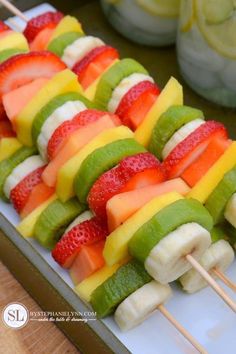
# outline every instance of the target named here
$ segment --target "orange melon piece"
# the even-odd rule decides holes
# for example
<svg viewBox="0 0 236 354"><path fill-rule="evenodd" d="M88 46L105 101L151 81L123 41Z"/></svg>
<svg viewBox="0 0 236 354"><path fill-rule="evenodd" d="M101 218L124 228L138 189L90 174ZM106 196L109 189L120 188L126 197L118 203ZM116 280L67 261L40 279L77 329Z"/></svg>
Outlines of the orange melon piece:
<svg viewBox="0 0 236 354"><path fill-rule="evenodd" d="M58 172L62 166L82 148L95 137L102 132L108 129L116 127L114 121L109 115L105 115L93 123L87 125L77 130L69 137L56 156L48 165L45 169L42 175L42 178L45 183L46 184L51 187L55 186L56 184Z"/></svg>
<svg viewBox="0 0 236 354"><path fill-rule="evenodd" d="M105 241L103 240L101 241L91 245L85 246L83 246L81 250L76 257L70 269L70 275L75 286L91 275L96 271L104 266L105 262L103 256L103 252Z"/></svg>
<svg viewBox="0 0 236 354"><path fill-rule="evenodd" d="M176 178L156 185L152 185L138 189L123 193L118 194L111 198L107 203L106 208L108 223L108 227L110 232L111 232L124 222L131 216L146 204L154 198L160 195L172 192L177 192L182 195L186 195L190 190L187 184L180 178Z"/></svg>
<svg viewBox="0 0 236 354"><path fill-rule="evenodd" d="M38 207L52 196L54 192L54 189L49 187L43 183L39 183L39 184L35 186L31 192L26 204L23 209L20 215L22 217L20 218L24 218L28 215L35 209Z"/></svg>
<svg viewBox="0 0 236 354"><path fill-rule="evenodd" d="M5 110L9 119L13 125L13 127L17 116L26 105L35 95L49 80L45 78L40 78L35 80L28 84L22 86L4 95L2 99Z"/></svg>
<svg viewBox="0 0 236 354"><path fill-rule="evenodd" d="M30 50L33 51L39 51L46 50L47 47L49 42L50 41L53 34L55 28L54 27L52 28L45 28L44 30L40 31L38 35L35 38L30 45Z"/></svg>
<svg viewBox="0 0 236 354"><path fill-rule="evenodd" d="M7 36L8 36L8 35L13 33L13 30L8 30L0 32L0 40Z"/></svg>

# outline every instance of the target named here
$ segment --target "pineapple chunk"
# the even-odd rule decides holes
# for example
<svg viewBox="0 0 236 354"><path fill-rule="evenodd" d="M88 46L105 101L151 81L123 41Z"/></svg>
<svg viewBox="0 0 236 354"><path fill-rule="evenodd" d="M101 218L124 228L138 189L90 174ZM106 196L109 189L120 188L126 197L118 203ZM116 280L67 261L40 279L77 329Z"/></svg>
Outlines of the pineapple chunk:
<svg viewBox="0 0 236 354"><path fill-rule="evenodd" d="M74 17L67 15L62 19L56 27L50 40L50 42L61 35L65 33L72 32L76 32L83 33L82 27L79 21Z"/></svg>
<svg viewBox="0 0 236 354"><path fill-rule="evenodd" d="M1 139L0 140L0 162L3 160L8 158L9 157L23 145L15 138L3 138Z"/></svg>
<svg viewBox="0 0 236 354"><path fill-rule="evenodd" d="M13 32L11 33L0 40L0 47L1 51L14 48L28 51L29 49L27 41L23 34L15 32Z"/></svg>

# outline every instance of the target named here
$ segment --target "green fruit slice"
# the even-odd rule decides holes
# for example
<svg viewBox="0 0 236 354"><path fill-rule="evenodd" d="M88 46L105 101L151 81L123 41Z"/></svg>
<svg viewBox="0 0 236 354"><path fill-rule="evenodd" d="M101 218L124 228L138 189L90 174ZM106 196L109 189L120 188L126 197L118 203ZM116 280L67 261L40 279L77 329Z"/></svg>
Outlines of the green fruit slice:
<svg viewBox="0 0 236 354"><path fill-rule="evenodd" d="M73 198L64 203L59 200L58 199L54 201L42 212L35 225L34 234L35 237L42 246L49 249L52 249L63 234L66 229L71 222L80 214L85 210L85 206L81 205L76 198Z"/></svg>
<svg viewBox="0 0 236 354"><path fill-rule="evenodd" d="M98 84L95 96L95 103L102 109L107 110L108 103L111 98L113 90L115 89L124 78L129 76L134 73L142 73L148 75L148 73L144 67L136 61L129 58L127 58L117 62L109 70L105 72Z"/></svg>
<svg viewBox="0 0 236 354"><path fill-rule="evenodd" d="M4 62L5 61L11 57L17 54L25 53L28 51L26 50L14 48L11 49L7 49L0 52L0 63Z"/></svg>
<svg viewBox="0 0 236 354"><path fill-rule="evenodd" d="M136 0L137 4L145 11L149 13L154 16L168 17L177 17L179 13L180 1L181 0Z"/></svg>
<svg viewBox="0 0 236 354"><path fill-rule="evenodd" d="M153 130L149 146L149 150L156 156L160 159L162 158L162 151L164 147L174 133L178 130L184 125L194 120L199 118L204 120L204 115L202 111L191 107L185 106L172 106L164 113L161 116L157 122Z"/></svg>
<svg viewBox="0 0 236 354"><path fill-rule="evenodd" d="M226 239L225 232L222 227L213 227L213 229L211 231L211 237L212 243L214 243L218 241L224 239L222 240Z"/></svg>
<svg viewBox="0 0 236 354"><path fill-rule="evenodd" d="M225 231L226 239L235 249L236 251L236 230L232 225L227 222L225 222L222 226Z"/></svg>
<svg viewBox="0 0 236 354"><path fill-rule="evenodd" d="M95 108L94 104L78 93L76 92L72 92L68 93L59 95L54 98L38 112L33 122L32 129L32 137L35 144L36 144L38 136L39 136L41 130L44 123L51 114L58 108L64 104L69 101L75 101L79 100L85 104L87 108Z"/></svg>
<svg viewBox="0 0 236 354"><path fill-rule="evenodd" d="M8 158L0 162L0 198L6 201L8 201L8 200L5 195L3 190L5 182L7 178L11 173L15 167L25 160L27 158L37 153L37 152L36 148L31 147L25 147L23 146L14 153Z"/></svg>
<svg viewBox="0 0 236 354"><path fill-rule="evenodd" d="M229 200L236 191L236 168L235 168L226 173L224 177L211 194L207 200L205 206L213 217L214 224L217 224L224 221L224 212L227 204Z"/></svg>
<svg viewBox="0 0 236 354"><path fill-rule="evenodd" d="M93 292L91 296L91 303L94 310L97 314L97 317L100 318L104 317L112 313L121 302L132 293L145 284L151 281L152 279L141 264L140 264L134 260L122 266L109 278L97 288Z"/></svg>
<svg viewBox="0 0 236 354"><path fill-rule="evenodd" d="M49 44L47 50L52 52L60 57L62 57L64 53L65 48L71 44L79 38L85 35L81 34L77 32L68 32L66 33L65 33L52 40Z"/></svg>
<svg viewBox="0 0 236 354"><path fill-rule="evenodd" d="M159 212L150 220L141 227L134 235L129 243L129 250L131 255L143 263L149 255L151 251L161 239L182 225L188 223L195 222L210 231L213 226L213 221L209 213L199 201L192 199L181 199L164 208Z"/></svg>
<svg viewBox="0 0 236 354"><path fill-rule="evenodd" d="M115 141L100 148L91 153L83 162L76 176L74 184L75 192L79 199L82 203L86 203L88 194L93 185L98 178L105 172L112 168L120 162L123 158L134 155L138 153L145 152L145 148L138 143L133 139L123 139Z"/></svg>

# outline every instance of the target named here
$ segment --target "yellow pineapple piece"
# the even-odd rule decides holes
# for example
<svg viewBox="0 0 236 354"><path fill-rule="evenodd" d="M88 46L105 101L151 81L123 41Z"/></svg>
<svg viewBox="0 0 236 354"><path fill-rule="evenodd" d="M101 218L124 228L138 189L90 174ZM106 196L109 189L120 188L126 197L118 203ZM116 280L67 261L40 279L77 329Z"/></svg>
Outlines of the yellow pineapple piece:
<svg viewBox="0 0 236 354"><path fill-rule="evenodd" d="M0 162L3 160L8 158L9 157L21 147L22 147L22 145L17 139L13 137L8 137L10 138L4 138L0 139Z"/></svg>
<svg viewBox="0 0 236 354"><path fill-rule="evenodd" d="M188 194L187 197L196 199L200 201L200 202L204 204L210 195L220 182L223 178L226 173L236 166L236 142L233 142L225 152L218 160L208 171L201 179L192 189Z"/></svg>
<svg viewBox="0 0 236 354"><path fill-rule="evenodd" d="M76 18L69 15L67 15L62 19L56 27L50 40L50 42L54 39L65 33L71 32L75 32L84 33L82 27L80 23Z"/></svg>
<svg viewBox="0 0 236 354"><path fill-rule="evenodd" d="M0 40L0 50L2 51L4 50L16 48L16 49L29 50L29 47L26 39L23 34L16 32L11 31L13 32L11 33Z"/></svg>
<svg viewBox="0 0 236 354"><path fill-rule="evenodd" d="M183 198L180 194L175 192L170 193L166 194L156 197L146 204L109 235L106 240L103 255L107 265L111 266L121 261L128 256L128 244L131 239L136 231L162 209L172 203Z"/></svg>
<svg viewBox="0 0 236 354"><path fill-rule="evenodd" d="M34 210L21 221L17 227L18 232L25 238L29 238L34 236L34 228L37 221L42 212L47 208L49 204L51 204L55 199L56 201L57 197L55 194L52 196L38 207Z"/></svg>
<svg viewBox="0 0 236 354"><path fill-rule="evenodd" d="M81 92L81 88L78 82L77 77L73 72L68 69L66 69L53 76L49 81L34 97L26 106L20 113L16 119L16 129L18 138L24 145L31 146L33 145L32 137L31 132L33 122L36 115L47 103L59 94L63 94L69 92Z"/></svg>
<svg viewBox="0 0 236 354"><path fill-rule="evenodd" d="M175 78L171 77L154 104L151 108L147 114L144 120L140 125L135 132L135 139L141 144L146 147L148 146L154 126L160 117L162 113L164 113L170 106L175 105L183 105L183 89L179 82Z"/></svg>
<svg viewBox="0 0 236 354"><path fill-rule="evenodd" d="M108 129L98 135L92 140L65 164L63 166L59 171L58 176L56 190L59 198L64 202L66 201L74 195L74 180L78 171L79 171L81 165L86 158L90 154L97 149L102 147L117 140L129 138L133 138L133 132L128 128L124 126L120 126L114 128Z"/></svg>

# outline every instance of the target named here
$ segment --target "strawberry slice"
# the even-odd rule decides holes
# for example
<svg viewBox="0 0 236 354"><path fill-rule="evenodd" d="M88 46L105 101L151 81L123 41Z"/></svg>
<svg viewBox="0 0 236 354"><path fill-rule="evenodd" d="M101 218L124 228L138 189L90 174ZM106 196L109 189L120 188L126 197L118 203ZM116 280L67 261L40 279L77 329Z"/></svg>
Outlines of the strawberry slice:
<svg viewBox="0 0 236 354"><path fill-rule="evenodd" d="M215 121L208 121L202 125L198 128L180 143L176 146L163 162L164 169L165 169L167 174L167 178L170 179L175 178L181 175L192 163L196 161L199 156L204 152L211 141L216 138L228 139L227 131L223 124Z"/></svg>
<svg viewBox="0 0 236 354"><path fill-rule="evenodd" d="M160 90L157 85L149 81L142 81L134 86L125 94L120 103L115 113L119 116L123 123L129 127L134 130L139 126L145 117L147 113L156 100L160 93Z"/></svg>
<svg viewBox="0 0 236 354"><path fill-rule="evenodd" d="M79 81L85 90L115 59L119 58L119 54L117 50L113 47L104 45L104 46L97 47L90 51L87 55L74 65L73 70L78 76Z"/></svg>
<svg viewBox="0 0 236 354"><path fill-rule="evenodd" d="M38 168L29 174L19 183L11 190L10 197L12 203L16 211L20 214L26 204L31 192L35 186L42 182L41 177L42 173L45 168L45 166L43 166Z"/></svg>
<svg viewBox="0 0 236 354"><path fill-rule="evenodd" d="M56 26L64 16L63 13L59 12L54 12L50 11L45 13L31 19L27 22L27 25L23 33L27 39L30 44L40 32L46 28L52 28Z"/></svg>
<svg viewBox="0 0 236 354"><path fill-rule="evenodd" d="M38 78L50 78L60 71L66 69L66 65L54 54L46 51L40 52L32 52L24 54L20 54L10 58L4 62L0 66L0 99L5 94L17 88L29 83Z"/></svg>
<svg viewBox="0 0 236 354"><path fill-rule="evenodd" d="M15 136L15 132L12 129L12 127L9 121L7 120L0 120L0 139L2 138L9 137L13 137Z"/></svg>
<svg viewBox="0 0 236 354"><path fill-rule="evenodd" d="M10 27L7 25L2 21L0 21L0 33L6 31L10 30Z"/></svg>
<svg viewBox="0 0 236 354"><path fill-rule="evenodd" d="M5 120L9 119L8 118L6 112L2 103L1 101L0 103L0 121Z"/></svg>
<svg viewBox="0 0 236 354"><path fill-rule="evenodd" d="M145 186L162 182L165 180L165 174L160 162L156 158L155 156L148 152L134 155L126 158L121 161L118 166L104 173L95 183L91 189L88 198L88 202L90 209L94 211L96 215L102 218L106 218L106 205L109 199L119 193L135 189L141 188Z"/></svg>
<svg viewBox="0 0 236 354"><path fill-rule="evenodd" d="M89 220L87 220L75 226L66 234L60 240L52 251L52 255L56 262L60 264L63 268L69 268L78 253L83 245L89 245L105 239L108 234L108 230L106 224L102 223L100 219L95 216Z"/></svg>

